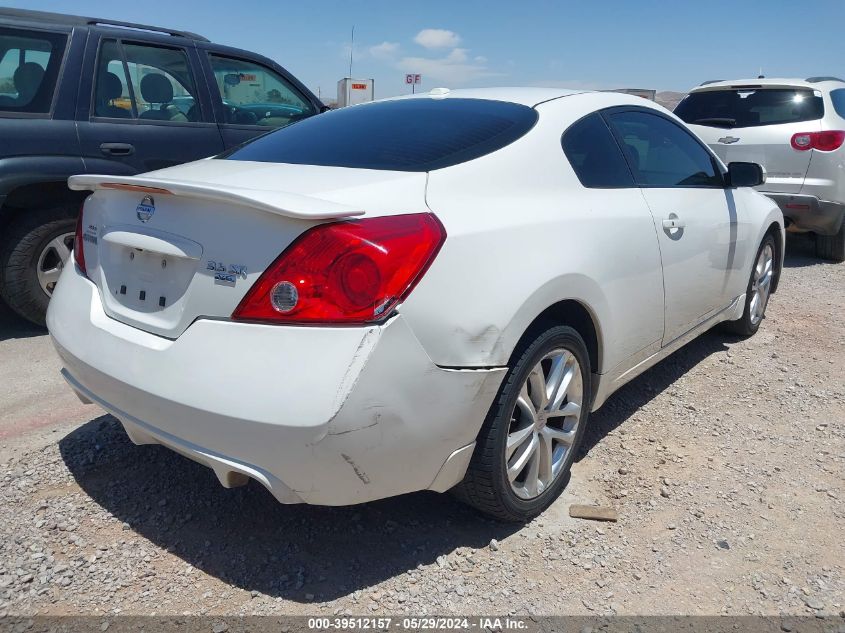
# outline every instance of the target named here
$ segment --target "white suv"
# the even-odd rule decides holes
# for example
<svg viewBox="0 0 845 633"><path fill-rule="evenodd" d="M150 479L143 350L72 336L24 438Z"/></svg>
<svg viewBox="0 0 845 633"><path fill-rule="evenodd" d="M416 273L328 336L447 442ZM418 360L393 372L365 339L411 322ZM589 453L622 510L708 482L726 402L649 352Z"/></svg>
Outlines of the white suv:
<svg viewBox="0 0 845 633"><path fill-rule="evenodd" d="M817 254L825 259L845 261L845 124L845 80L832 77L812 77L807 79L756 79L707 82L692 90L674 111L727 164L733 161L748 161L762 164L767 172L766 182L757 189L777 202L784 214L788 231L813 232L817 237Z"/></svg>

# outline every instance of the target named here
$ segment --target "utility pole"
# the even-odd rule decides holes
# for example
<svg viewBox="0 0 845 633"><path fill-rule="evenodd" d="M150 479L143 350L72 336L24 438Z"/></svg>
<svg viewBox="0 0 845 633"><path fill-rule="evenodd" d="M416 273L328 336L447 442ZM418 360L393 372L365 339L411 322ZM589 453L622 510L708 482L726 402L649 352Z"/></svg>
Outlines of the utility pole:
<svg viewBox="0 0 845 633"><path fill-rule="evenodd" d="M354 43L354 30L355 28L353 24L351 32L350 57L349 64L349 77L352 78L353 61Z"/></svg>

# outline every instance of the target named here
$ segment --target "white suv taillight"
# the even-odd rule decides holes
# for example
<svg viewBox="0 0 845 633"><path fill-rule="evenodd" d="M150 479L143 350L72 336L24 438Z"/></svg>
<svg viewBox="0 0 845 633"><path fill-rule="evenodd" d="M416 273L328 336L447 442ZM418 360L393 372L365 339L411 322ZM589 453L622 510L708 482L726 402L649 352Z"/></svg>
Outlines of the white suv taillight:
<svg viewBox="0 0 845 633"><path fill-rule="evenodd" d="M395 305L407 296L436 256L446 237L445 229L433 214L419 213L322 224L308 230L298 238L274 261L249 290L232 315L233 320L279 323L318 324L361 324L380 320L387 316Z"/></svg>
<svg viewBox="0 0 845 633"><path fill-rule="evenodd" d="M791 139L791 145L795 150L802 151L813 149L821 151L833 151L839 149L845 141L845 131L834 131L812 132L794 134Z"/></svg>

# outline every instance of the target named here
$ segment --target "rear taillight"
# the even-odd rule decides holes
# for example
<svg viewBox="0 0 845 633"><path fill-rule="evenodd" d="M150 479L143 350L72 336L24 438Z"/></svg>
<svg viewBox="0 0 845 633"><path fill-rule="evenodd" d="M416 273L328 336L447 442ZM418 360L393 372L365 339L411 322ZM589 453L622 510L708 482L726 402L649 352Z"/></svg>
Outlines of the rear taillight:
<svg viewBox="0 0 845 633"><path fill-rule="evenodd" d="M378 321L388 315L395 305L407 296L436 256L446 237L445 230L434 215L422 213L323 224L308 230L290 245L257 280L231 316L235 320L310 324L339 323L346 324Z"/></svg>
<svg viewBox="0 0 845 633"><path fill-rule="evenodd" d="M791 146L798 151L804 151L814 149L821 151L833 151L839 149L845 141L845 131L836 131L811 132L794 134L791 139Z"/></svg>
<svg viewBox="0 0 845 633"><path fill-rule="evenodd" d="M84 252L84 226L83 222L84 202L80 207L78 214L74 239L73 256L78 266L83 273L87 275Z"/></svg>

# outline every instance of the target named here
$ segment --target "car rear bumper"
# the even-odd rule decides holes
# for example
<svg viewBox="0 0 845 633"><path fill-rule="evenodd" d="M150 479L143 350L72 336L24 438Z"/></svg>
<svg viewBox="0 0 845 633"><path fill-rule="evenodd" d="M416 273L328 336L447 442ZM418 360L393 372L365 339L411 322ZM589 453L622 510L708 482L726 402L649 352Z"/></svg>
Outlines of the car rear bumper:
<svg viewBox="0 0 845 633"><path fill-rule="evenodd" d="M773 193L763 191L763 193L772 199L777 203L787 220L787 227L804 231L811 231L821 235L835 235L840 229L845 219L845 204L821 200L816 195Z"/></svg>
<svg viewBox="0 0 845 633"><path fill-rule="evenodd" d="M224 486L235 486L251 478L263 484L283 503L302 502L325 505L348 505L423 489L445 491L462 478L472 452L475 438L503 377L505 369L455 370L435 366L400 315L379 326L355 328L290 327L198 319L176 340L165 339L111 319L103 311L98 289L73 266L68 266L52 298L47 320L53 342L62 360L64 377L82 399L93 401L119 419L134 443L159 443L212 468Z"/></svg>

